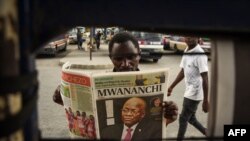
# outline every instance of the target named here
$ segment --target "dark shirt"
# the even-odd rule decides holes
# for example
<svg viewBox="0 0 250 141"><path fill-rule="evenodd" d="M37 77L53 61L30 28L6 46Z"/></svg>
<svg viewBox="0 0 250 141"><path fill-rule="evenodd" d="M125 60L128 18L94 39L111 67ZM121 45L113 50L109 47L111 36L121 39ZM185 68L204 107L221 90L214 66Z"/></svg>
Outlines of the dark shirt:
<svg viewBox="0 0 250 141"><path fill-rule="evenodd" d="M98 32L96 35L96 40L100 40L101 36L101 33Z"/></svg>
<svg viewBox="0 0 250 141"><path fill-rule="evenodd" d="M81 40L82 36L81 32L77 32L77 39L78 41Z"/></svg>

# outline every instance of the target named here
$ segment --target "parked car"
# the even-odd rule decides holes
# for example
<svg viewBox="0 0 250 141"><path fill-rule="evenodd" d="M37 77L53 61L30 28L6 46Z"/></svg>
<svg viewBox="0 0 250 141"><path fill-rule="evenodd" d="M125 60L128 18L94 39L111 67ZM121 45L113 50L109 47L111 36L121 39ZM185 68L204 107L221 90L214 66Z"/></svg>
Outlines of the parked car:
<svg viewBox="0 0 250 141"><path fill-rule="evenodd" d="M169 50L170 48L170 37L172 36L167 35L163 35L163 40L162 38L163 42L162 40L163 44L163 49L165 50Z"/></svg>
<svg viewBox="0 0 250 141"><path fill-rule="evenodd" d="M180 36L171 36L170 38L169 45L171 49L177 51L178 52L182 52L186 49L187 45L185 42L185 38Z"/></svg>
<svg viewBox="0 0 250 141"><path fill-rule="evenodd" d="M38 50L37 55L47 55L56 56L57 53L61 51L66 51L67 47L67 43L68 45L67 41L68 39L67 35L61 35L53 39L47 44L43 47L39 49L41 50Z"/></svg>
<svg viewBox="0 0 250 141"><path fill-rule="evenodd" d="M160 34L154 33L140 32L136 32L134 31L130 33L135 36L137 38L141 51L141 59L153 59L154 62L158 62L158 61L162 56L161 52L163 51L162 35Z"/></svg>
<svg viewBox="0 0 250 141"><path fill-rule="evenodd" d="M79 27L76 27L72 29L68 32L68 39L69 39L68 43L71 44L76 44L77 42L77 29L80 29L80 31L82 34L83 41L84 40L86 40L87 36L87 34L85 34L85 27L77 26Z"/></svg>
<svg viewBox="0 0 250 141"><path fill-rule="evenodd" d="M209 38L199 38L198 44L199 43L201 47L207 55L209 60L211 60L211 54L210 56L211 50L211 42Z"/></svg>
<svg viewBox="0 0 250 141"><path fill-rule="evenodd" d="M209 38L199 38L199 43L201 47L202 49L203 47L203 49L206 53L210 54L211 50L211 43Z"/></svg>
<svg viewBox="0 0 250 141"><path fill-rule="evenodd" d="M174 50L179 51L177 52L182 52L186 49L187 45L185 42L185 37L177 36L171 36L170 39L169 44L171 49ZM198 42L201 47L206 53L210 53L211 49L211 43L209 38L199 38Z"/></svg>

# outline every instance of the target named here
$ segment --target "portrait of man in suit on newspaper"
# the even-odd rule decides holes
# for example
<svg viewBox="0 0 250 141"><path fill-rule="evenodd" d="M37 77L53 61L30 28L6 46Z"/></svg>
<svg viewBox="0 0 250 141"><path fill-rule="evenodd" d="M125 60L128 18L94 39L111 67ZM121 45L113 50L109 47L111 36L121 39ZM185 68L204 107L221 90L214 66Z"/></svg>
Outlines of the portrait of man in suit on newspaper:
<svg viewBox="0 0 250 141"><path fill-rule="evenodd" d="M107 127L101 130L101 139L111 139L128 141L135 140L157 139L162 139L162 122L160 121L153 121L155 120L148 121L146 117L146 109L147 105L145 100L142 98L136 97L132 97L127 100L123 105L122 109L121 110L121 119L122 123L120 124L115 124Z"/></svg>

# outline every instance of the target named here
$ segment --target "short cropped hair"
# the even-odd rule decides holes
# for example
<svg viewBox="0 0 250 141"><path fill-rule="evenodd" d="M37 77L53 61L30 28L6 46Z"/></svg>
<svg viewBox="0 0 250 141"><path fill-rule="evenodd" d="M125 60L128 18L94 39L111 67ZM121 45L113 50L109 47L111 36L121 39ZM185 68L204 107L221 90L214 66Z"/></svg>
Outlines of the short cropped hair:
<svg viewBox="0 0 250 141"><path fill-rule="evenodd" d="M140 51L138 41L133 35L127 32L119 32L121 33L117 33L116 36L115 34L109 43L109 53L111 53L114 43L124 43L128 41L131 41L138 50L139 51Z"/></svg>

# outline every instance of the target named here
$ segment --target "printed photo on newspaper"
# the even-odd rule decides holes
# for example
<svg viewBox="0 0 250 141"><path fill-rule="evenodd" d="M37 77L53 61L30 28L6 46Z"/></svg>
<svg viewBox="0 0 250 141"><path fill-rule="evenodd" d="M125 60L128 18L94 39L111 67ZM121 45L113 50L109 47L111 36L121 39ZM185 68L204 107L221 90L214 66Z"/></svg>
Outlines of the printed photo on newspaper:
<svg viewBox="0 0 250 141"><path fill-rule="evenodd" d="M162 112L161 102L166 100L168 73L168 69L156 69L144 71L130 72L108 72L92 73L71 69L70 70L69 64L65 64L62 70L61 89L61 93L63 100L69 130L72 135L86 139L104 139L127 140L133 139L134 140L157 139L166 138L164 133L166 129Z"/></svg>

